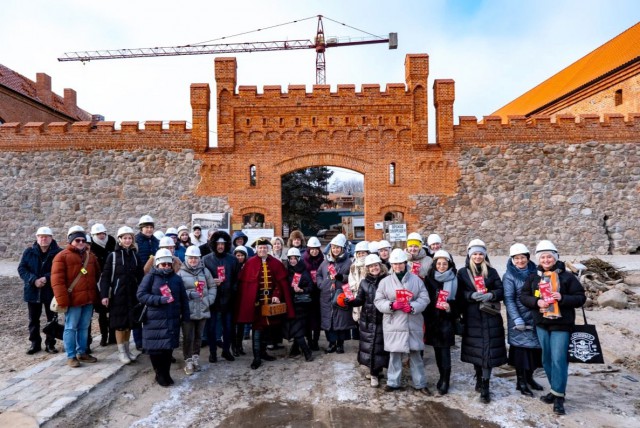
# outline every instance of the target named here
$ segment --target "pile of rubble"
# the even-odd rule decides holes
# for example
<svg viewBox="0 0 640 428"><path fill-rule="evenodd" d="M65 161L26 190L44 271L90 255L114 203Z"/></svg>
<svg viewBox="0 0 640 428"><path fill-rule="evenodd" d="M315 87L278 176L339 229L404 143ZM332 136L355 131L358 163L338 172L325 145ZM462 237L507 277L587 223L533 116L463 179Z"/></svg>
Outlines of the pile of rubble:
<svg viewBox="0 0 640 428"><path fill-rule="evenodd" d="M625 283L626 274L604 260L597 258L591 258L585 261L567 263L567 268L578 275L587 295L587 300L584 307L612 307L618 309L623 309L633 307L637 307L640 302L640 296L630 289L629 284Z"/></svg>

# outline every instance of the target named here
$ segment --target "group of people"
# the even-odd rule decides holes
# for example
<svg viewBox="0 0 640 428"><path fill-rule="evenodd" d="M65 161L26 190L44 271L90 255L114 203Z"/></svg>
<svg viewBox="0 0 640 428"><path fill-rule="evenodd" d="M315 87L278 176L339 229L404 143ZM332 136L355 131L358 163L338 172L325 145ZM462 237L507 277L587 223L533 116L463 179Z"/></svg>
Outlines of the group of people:
<svg viewBox="0 0 640 428"><path fill-rule="evenodd" d="M491 369L509 362L516 370L516 389L528 397L542 388L533 378L534 369L543 366L551 388L540 400L552 404L555 414L564 414L564 398L568 375L567 354L569 335L575 319L574 310L587 300L580 282L565 267L553 242L541 240L535 250L536 266L525 244L513 244L503 279L489 261L487 246L479 238L469 242L464 268L457 269L452 255L443 249L442 237L432 233L425 244L419 232L408 235L406 249L395 248L387 241L357 243L351 257L347 238L339 233L324 250L319 240L294 230L285 245L283 238L258 238L249 248L247 236L237 231L232 238L226 231L211 231L205 240L198 225L158 232L150 215L141 216L137 233L123 225L113 239L102 224L93 225L89 235L78 225L67 232L67 246L60 249L48 227L38 228L34 245L25 250L18 269L24 284L24 296L29 312L29 355L42 350L39 321L43 306L48 320L52 320L51 299L66 311L63 342L70 368L97 361L90 353L90 324L94 309L98 314L103 347L116 342L122 363L134 362L142 350L150 356L158 385L173 385L169 370L181 338L186 375L201 370L200 349L209 346L209 362L217 362L219 347L223 358L231 362L245 353L242 340L251 339L252 370L275 358L267 352L285 339L292 341L289 356L303 355L308 362L319 349L320 331L324 330L328 344L324 353L345 353L345 340L358 340L357 362L366 368L371 387L379 387L384 368L387 372L386 392L400 390L403 363L409 364L414 389L430 396L423 358L425 344L432 346L439 375L436 386L439 395L447 394L451 383L451 351L456 335L461 335L461 360L474 366L477 390L483 403L489 403ZM56 353L54 336L45 337L45 352ZM508 352L500 302L506 306Z"/></svg>

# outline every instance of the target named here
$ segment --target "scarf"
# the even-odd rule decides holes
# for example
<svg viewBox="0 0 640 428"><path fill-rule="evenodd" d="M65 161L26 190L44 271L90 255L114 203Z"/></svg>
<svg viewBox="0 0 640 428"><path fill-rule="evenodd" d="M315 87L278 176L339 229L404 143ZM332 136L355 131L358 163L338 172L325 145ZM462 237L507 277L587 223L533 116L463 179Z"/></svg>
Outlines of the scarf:
<svg viewBox="0 0 640 428"><path fill-rule="evenodd" d="M92 235L92 238L93 242L94 242L103 248L105 248L108 241L108 235L104 238L106 239L99 239L97 233L96 235Z"/></svg>
<svg viewBox="0 0 640 428"><path fill-rule="evenodd" d="M457 278L455 274L452 269L448 269L448 270L442 273L438 271L435 271L434 276L435 280L444 284L443 289L448 292L449 292L447 300L451 301L455 300L457 291Z"/></svg>

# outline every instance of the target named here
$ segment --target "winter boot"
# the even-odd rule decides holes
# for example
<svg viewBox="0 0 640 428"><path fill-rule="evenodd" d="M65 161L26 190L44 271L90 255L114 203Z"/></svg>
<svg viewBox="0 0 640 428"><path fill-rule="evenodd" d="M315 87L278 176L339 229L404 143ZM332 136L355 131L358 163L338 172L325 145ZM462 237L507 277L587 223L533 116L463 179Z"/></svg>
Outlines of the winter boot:
<svg viewBox="0 0 640 428"><path fill-rule="evenodd" d="M516 389L521 392L521 394L526 396L533 397L533 393L532 392L529 388L526 381L525 374L524 370L517 370L517 382Z"/></svg>
<svg viewBox="0 0 640 428"><path fill-rule="evenodd" d="M476 392L481 392L482 384L482 368L479 366L474 366L475 368L475 376L476 380L475 389Z"/></svg>
<svg viewBox="0 0 640 428"><path fill-rule="evenodd" d="M490 380L488 379L482 379L481 382L481 391L480 398L483 403L486 404L490 403L491 400L490 395Z"/></svg>
<svg viewBox="0 0 640 428"><path fill-rule="evenodd" d="M171 377L170 372L171 364L173 359L172 355L169 353L162 357L164 358L163 362L164 374L166 379L169 383L169 385L173 385L175 383L173 379Z"/></svg>
<svg viewBox="0 0 640 428"><path fill-rule="evenodd" d="M312 334L312 338L310 342L309 343L310 349L313 351L318 351L320 350L319 345L319 340L320 332L318 331L313 331Z"/></svg>
<svg viewBox="0 0 640 428"><path fill-rule="evenodd" d="M450 382L451 368L447 368L449 369L443 369L444 372L442 378L442 383L437 388L440 395L444 395L448 393Z"/></svg>
<svg viewBox="0 0 640 428"><path fill-rule="evenodd" d="M291 358L301 355L300 348L300 347L297 341L295 341L292 345L290 349L289 356Z"/></svg>
<svg viewBox="0 0 640 428"><path fill-rule="evenodd" d="M437 366L439 374L439 378L436 384L437 389L439 392L441 388L444 380L444 369L440 363L441 362L437 361Z"/></svg>
<svg viewBox="0 0 640 428"><path fill-rule="evenodd" d="M336 353L341 354L342 354L345 352L344 349L344 341L342 340L338 340L337 343L336 349Z"/></svg>
<svg viewBox="0 0 640 428"><path fill-rule="evenodd" d="M305 361L310 362L314 360L311 349L309 347L304 340L303 338L301 342L299 347L302 349L302 353L304 354Z"/></svg>
<svg viewBox="0 0 640 428"><path fill-rule="evenodd" d="M332 353L336 352L337 349L336 344L335 342L329 342L329 346L325 349L325 353Z"/></svg>
<svg viewBox="0 0 640 428"><path fill-rule="evenodd" d="M194 367L193 360L192 358L188 358L187 360L186 358L184 370L186 375L190 375L189 376L193 374L195 370Z"/></svg>
<svg viewBox="0 0 640 428"><path fill-rule="evenodd" d="M370 375L370 386L374 388L380 387L379 386L379 380L377 376L372 375L371 377Z"/></svg>
<svg viewBox="0 0 640 428"><path fill-rule="evenodd" d="M530 389L541 391L543 390L543 387L539 384L533 379L533 370L526 370L524 371L526 383L532 388Z"/></svg>
<svg viewBox="0 0 640 428"><path fill-rule="evenodd" d="M201 366L199 360L199 356L198 354L194 354L192 357L193 367L195 372L197 372L201 371Z"/></svg>
<svg viewBox="0 0 640 428"><path fill-rule="evenodd" d="M553 412L557 415L565 415L566 413L564 407L564 397L560 397L556 396L554 402L553 408Z"/></svg>
<svg viewBox="0 0 640 428"><path fill-rule="evenodd" d="M137 359L141 354L137 349L134 343L125 343L125 351L127 351L127 353L132 362L137 360Z"/></svg>
<svg viewBox="0 0 640 428"><path fill-rule="evenodd" d="M126 344L118 344L119 360L124 364L129 364L132 362L126 351L129 348L125 348Z"/></svg>
<svg viewBox="0 0 640 428"><path fill-rule="evenodd" d="M252 342L253 360L250 366L254 370L260 367L262 363L261 360L262 349L261 342L261 332L254 330L253 333Z"/></svg>

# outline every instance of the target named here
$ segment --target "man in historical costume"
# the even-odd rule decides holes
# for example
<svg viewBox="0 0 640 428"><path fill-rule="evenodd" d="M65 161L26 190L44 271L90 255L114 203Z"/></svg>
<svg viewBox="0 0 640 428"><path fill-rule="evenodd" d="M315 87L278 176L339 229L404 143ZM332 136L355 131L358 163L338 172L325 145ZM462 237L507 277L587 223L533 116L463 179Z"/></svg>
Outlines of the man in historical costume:
<svg viewBox="0 0 640 428"><path fill-rule="evenodd" d="M239 275L238 282L238 300L237 323L251 323L253 329L252 346L254 359L251 365L251 369L257 369L262 364L262 360L271 361L276 359L266 353L266 335L274 328L279 328L285 317L294 319L293 303L287 282L287 270L281 262L272 256L268 255L270 242L267 238L258 238L254 244L256 248L256 255L249 258ZM263 305L282 303L286 303L286 314L274 316L262 316Z"/></svg>

